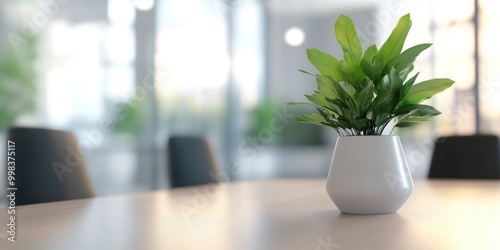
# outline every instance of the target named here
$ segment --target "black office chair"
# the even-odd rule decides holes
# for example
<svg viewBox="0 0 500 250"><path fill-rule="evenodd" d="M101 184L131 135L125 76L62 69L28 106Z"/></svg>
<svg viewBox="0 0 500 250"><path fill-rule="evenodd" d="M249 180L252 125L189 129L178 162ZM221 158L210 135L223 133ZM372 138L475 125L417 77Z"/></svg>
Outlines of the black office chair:
<svg viewBox="0 0 500 250"><path fill-rule="evenodd" d="M492 135L476 135L472 136L459 136L441 137L436 141L428 177L431 178L446 178L469 179L500 179L500 146L499 137Z"/></svg>
<svg viewBox="0 0 500 250"><path fill-rule="evenodd" d="M206 138L193 136L174 136L169 139L168 144L169 172L170 181L172 187L180 187L196 185L200 185L219 182L219 172L217 168L211 147Z"/></svg>
<svg viewBox="0 0 500 250"><path fill-rule="evenodd" d="M95 195L87 170L86 164L83 156L78 153L79 146L74 135L68 132L36 128L21 128L11 128L8 132L8 140L14 143L15 153L15 169L16 205L23 205L67 200L94 197ZM7 187L11 187L7 182Z"/></svg>

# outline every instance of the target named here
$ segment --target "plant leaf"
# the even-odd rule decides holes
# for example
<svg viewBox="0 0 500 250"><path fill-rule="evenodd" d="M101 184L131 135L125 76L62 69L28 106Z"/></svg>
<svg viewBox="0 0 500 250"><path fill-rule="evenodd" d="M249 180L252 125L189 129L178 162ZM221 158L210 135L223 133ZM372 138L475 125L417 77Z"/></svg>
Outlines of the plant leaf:
<svg viewBox="0 0 500 250"><path fill-rule="evenodd" d="M414 68L413 64L409 64L407 67L400 71L399 70L399 75L400 77L403 81L406 80L406 79L409 74Z"/></svg>
<svg viewBox="0 0 500 250"><path fill-rule="evenodd" d="M343 76L343 77L342 81L345 81L350 83L354 85L357 81L355 76L353 72L350 68L349 64L344 60L340 60L340 64ZM341 81L336 81L339 82Z"/></svg>
<svg viewBox="0 0 500 250"><path fill-rule="evenodd" d="M327 98L332 100L337 99L339 98L338 94L333 86L333 84L331 80L329 78L321 76L322 75L316 75L316 79L317 83L318 91Z"/></svg>
<svg viewBox="0 0 500 250"><path fill-rule="evenodd" d="M429 120L429 117L415 117L411 116L407 118L396 123L395 127L409 127L419 123L424 122Z"/></svg>
<svg viewBox="0 0 500 250"><path fill-rule="evenodd" d="M358 114L362 117L366 117L372 103L374 96L374 85L372 81L368 79L366 83L365 82L365 87L360 91L355 93L355 98L359 104L360 106L360 114Z"/></svg>
<svg viewBox="0 0 500 250"><path fill-rule="evenodd" d="M329 126L335 129L336 130L338 130L339 126L339 124L337 120L333 117L332 116L332 112L331 114L328 110L318 109L317 109L320 115L324 118L326 122L322 123L321 124Z"/></svg>
<svg viewBox="0 0 500 250"><path fill-rule="evenodd" d="M413 116L435 116L441 114L441 112L440 112L433 107L428 105L416 104L408 104L403 106L402 106L394 110L394 115L402 115L407 114L411 112ZM416 111L414 112L411 111Z"/></svg>
<svg viewBox="0 0 500 250"><path fill-rule="evenodd" d="M405 95L407 94L412 87L414 83L415 82L417 77L418 77L419 73L417 73L411 78L407 81L406 81L401 89L400 94L400 99L403 100Z"/></svg>
<svg viewBox="0 0 500 250"><path fill-rule="evenodd" d="M363 131L368 127L368 119L364 118L355 118L353 122L353 126L358 132Z"/></svg>
<svg viewBox="0 0 500 250"><path fill-rule="evenodd" d="M295 117L296 120L300 122L307 123L311 123L319 125L322 123L326 122L323 117L319 114L308 114L304 115L299 115Z"/></svg>
<svg viewBox="0 0 500 250"><path fill-rule="evenodd" d="M306 102L299 102L293 101L295 102L288 102L287 105L310 105L318 107L321 107L317 105L312 103Z"/></svg>
<svg viewBox="0 0 500 250"><path fill-rule="evenodd" d="M354 97L354 95L356 91L353 86L345 82L339 82L341 83L333 82L334 86L339 96L339 98L349 109L344 111L344 114L348 114L345 112L347 111L353 114L358 114L359 112L359 105Z"/></svg>
<svg viewBox="0 0 500 250"><path fill-rule="evenodd" d="M335 80L339 82L342 78L342 70L339 61L333 56L329 54L313 48L311 48L306 50L307 56L309 61L314 65L321 75L330 77Z"/></svg>
<svg viewBox="0 0 500 250"><path fill-rule="evenodd" d="M416 110L418 111L414 113L413 116L436 116L441 114L442 113L433 107L428 105L420 105L420 107Z"/></svg>
<svg viewBox="0 0 500 250"><path fill-rule="evenodd" d="M335 29L335 33L337 40L342 48L343 52L351 55L356 62L359 63L361 59L363 53L361 44L355 28L354 24L350 18L344 15L340 15L336 22L334 27Z"/></svg>
<svg viewBox="0 0 500 250"><path fill-rule="evenodd" d="M360 82L364 79L365 75L365 73L361 67L359 63L352 55L348 53L344 53L344 58L348 66L350 72L348 72L352 75L353 79L350 83L355 86L359 85Z"/></svg>
<svg viewBox="0 0 500 250"><path fill-rule="evenodd" d="M308 100L317 105L323 108L328 109L334 111L334 109L333 105L329 102L327 100L323 95L316 93L312 95L305 95Z"/></svg>
<svg viewBox="0 0 500 250"><path fill-rule="evenodd" d="M350 116L340 116L336 119L338 120L339 127L343 129L349 129L353 127L351 121L347 118Z"/></svg>
<svg viewBox="0 0 500 250"><path fill-rule="evenodd" d="M412 24L409 13L400 18L397 25L393 30L390 36L382 46L379 51L379 53L384 61L385 64L389 62L401 53L405 41Z"/></svg>
<svg viewBox="0 0 500 250"><path fill-rule="evenodd" d="M316 77L317 74L304 70L299 69L298 71L306 74L311 75Z"/></svg>
<svg viewBox="0 0 500 250"><path fill-rule="evenodd" d="M323 117L325 121L330 121L331 119L331 117L330 112L327 111L323 109L317 108L318 113Z"/></svg>
<svg viewBox="0 0 500 250"><path fill-rule="evenodd" d="M426 43L424 44L420 44L412 47L406 50L400 54L396 57L389 63L389 67L394 67L399 71L403 70L404 69L414 62L419 54L423 51L428 48L433 44L430 43Z"/></svg>
<svg viewBox="0 0 500 250"><path fill-rule="evenodd" d="M446 78L436 78L438 79L433 79L421 82L412 86L412 87L405 96L403 100L404 103L409 103L414 104L419 103L448 88L453 85L454 81L450 79Z"/></svg>
<svg viewBox="0 0 500 250"><path fill-rule="evenodd" d="M382 77L381 75L383 71L385 65L383 61L378 55L379 53L377 49L376 45L372 45L366 50L360 63L360 65L366 75L375 82L378 82Z"/></svg>
<svg viewBox="0 0 500 250"><path fill-rule="evenodd" d="M400 90L404 84L400 78L396 69L392 68L390 74L384 76L377 86L375 88L377 96L375 98L373 102L371 111L376 115L381 114L388 114L392 113L393 109L398 106L401 100L400 97Z"/></svg>
<svg viewBox="0 0 500 250"><path fill-rule="evenodd" d="M392 98L396 91L399 95L399 91L403 85L403 82L395 68L391 68L390 74L385 75L381 80L377 86L376 85L375 89L377 96L383 99L386 99L390 97Z"/></svg>
<svg viewBox="0 0 500 250"><path fill-rule="evenodd" d="M343 81L342 81L338 83L347 94L352 98L354 98L356 91L356 89L350 84Z"/></svg>
<svg viewBox="0 0 500 250"><path fill-rule="evenodd" d="M375 119L375 126L380 126L388 122L392 119L392 116L390 114L386 113L380 113Z"/></svg>
<svg viewBox="0 0 500 250"><path fill-rule="evenodd" d="M377 94L377 98L382 98L386 96L390 89L390 77L389 75L385 75L375 87L375 93Z"/></svg>

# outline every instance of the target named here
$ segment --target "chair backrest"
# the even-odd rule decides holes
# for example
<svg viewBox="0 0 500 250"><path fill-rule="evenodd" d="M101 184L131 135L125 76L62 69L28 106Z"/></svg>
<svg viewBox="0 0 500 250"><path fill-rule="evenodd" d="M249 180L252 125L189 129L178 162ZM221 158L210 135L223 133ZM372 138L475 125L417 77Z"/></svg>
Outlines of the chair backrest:
<svg viewBox="0 0 500 250"><path fill-rule="evenodd" d="M459 136L441 137L436 141L428 177L431 178L451 178L474 179L500 179L500 148L499 137L492 135L476 135L472 136Z"/></svg>
<svg viewBox="0 0 500 250"><path fill-rule="evenodd" d="M16 204L21 205L94 197L95 195L90 179L84 157L80 154L78 143L74 135L68 132L36 128L11 128L8 132L8 140L13 143L11 148L15 153L15 170Z"/></svg>
<svg viewBox="0 0 500 250"><path fill-rule="evenodd" d="M218 172L212 150L210 145L206 138L202 137L188 136L174 136L169 139L168 144L169 172L170 183L172 187L179 187L196 185L200 185L219 182L218 176Z"/></svg>

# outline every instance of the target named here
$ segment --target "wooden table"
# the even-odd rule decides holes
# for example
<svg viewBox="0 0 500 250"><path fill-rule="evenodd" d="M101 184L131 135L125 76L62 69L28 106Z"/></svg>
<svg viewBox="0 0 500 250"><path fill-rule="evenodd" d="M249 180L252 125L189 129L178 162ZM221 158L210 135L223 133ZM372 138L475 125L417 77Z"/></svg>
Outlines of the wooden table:
<svg viewBox="0 0 500 250"><path fill-rule="evenodd" d="M414 193L398 213L383 215L352 215L340 213L326 194L324 180L275 180L271 181L247 182L195 187L131 195L78 200L17 207L17 243L7 242L3 228L0 249L177 249L181 250L198 249L234 250L245 249L309 249L313 250L348 249L500 249L500 181L416 181ZM0 223L6 225L7 220L7 209L0 209Z"/></svg>

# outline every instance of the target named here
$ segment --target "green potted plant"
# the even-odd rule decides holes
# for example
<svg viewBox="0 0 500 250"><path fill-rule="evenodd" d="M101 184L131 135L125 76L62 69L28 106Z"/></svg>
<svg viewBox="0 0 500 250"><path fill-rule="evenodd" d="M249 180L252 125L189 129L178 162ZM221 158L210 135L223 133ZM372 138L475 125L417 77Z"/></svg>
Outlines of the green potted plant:
<svg viewBox="0 0 500 250"><path fill-rule="evenodd" d="M363 50L354 25L349 17L341 15L335 23L335 34L343 52L343 60L316 49L307 49L307 57L320 73L313 73L303 70L299 71L316 77L317 89L312 95L305 95L310 102L293 102L289 104L306 104L315 106L319 113L302 115L295 117L299 122L310 123L331 127L339 133L327 180L327 192L339 209L343 212L361 214L374 214L395 212L403 205L413 190L412 181L398 136L390 135L393 127L406 127L426 120L441 113L438 110L421 102L450 87L455 81L443 78L428 80L416 83L418 73L409 76L414 68L413 64L419 54L432 44L419 44L403 51L403 46L411 26L410 14L400 18L392 33L379 49L374 44Z"/></svg>

